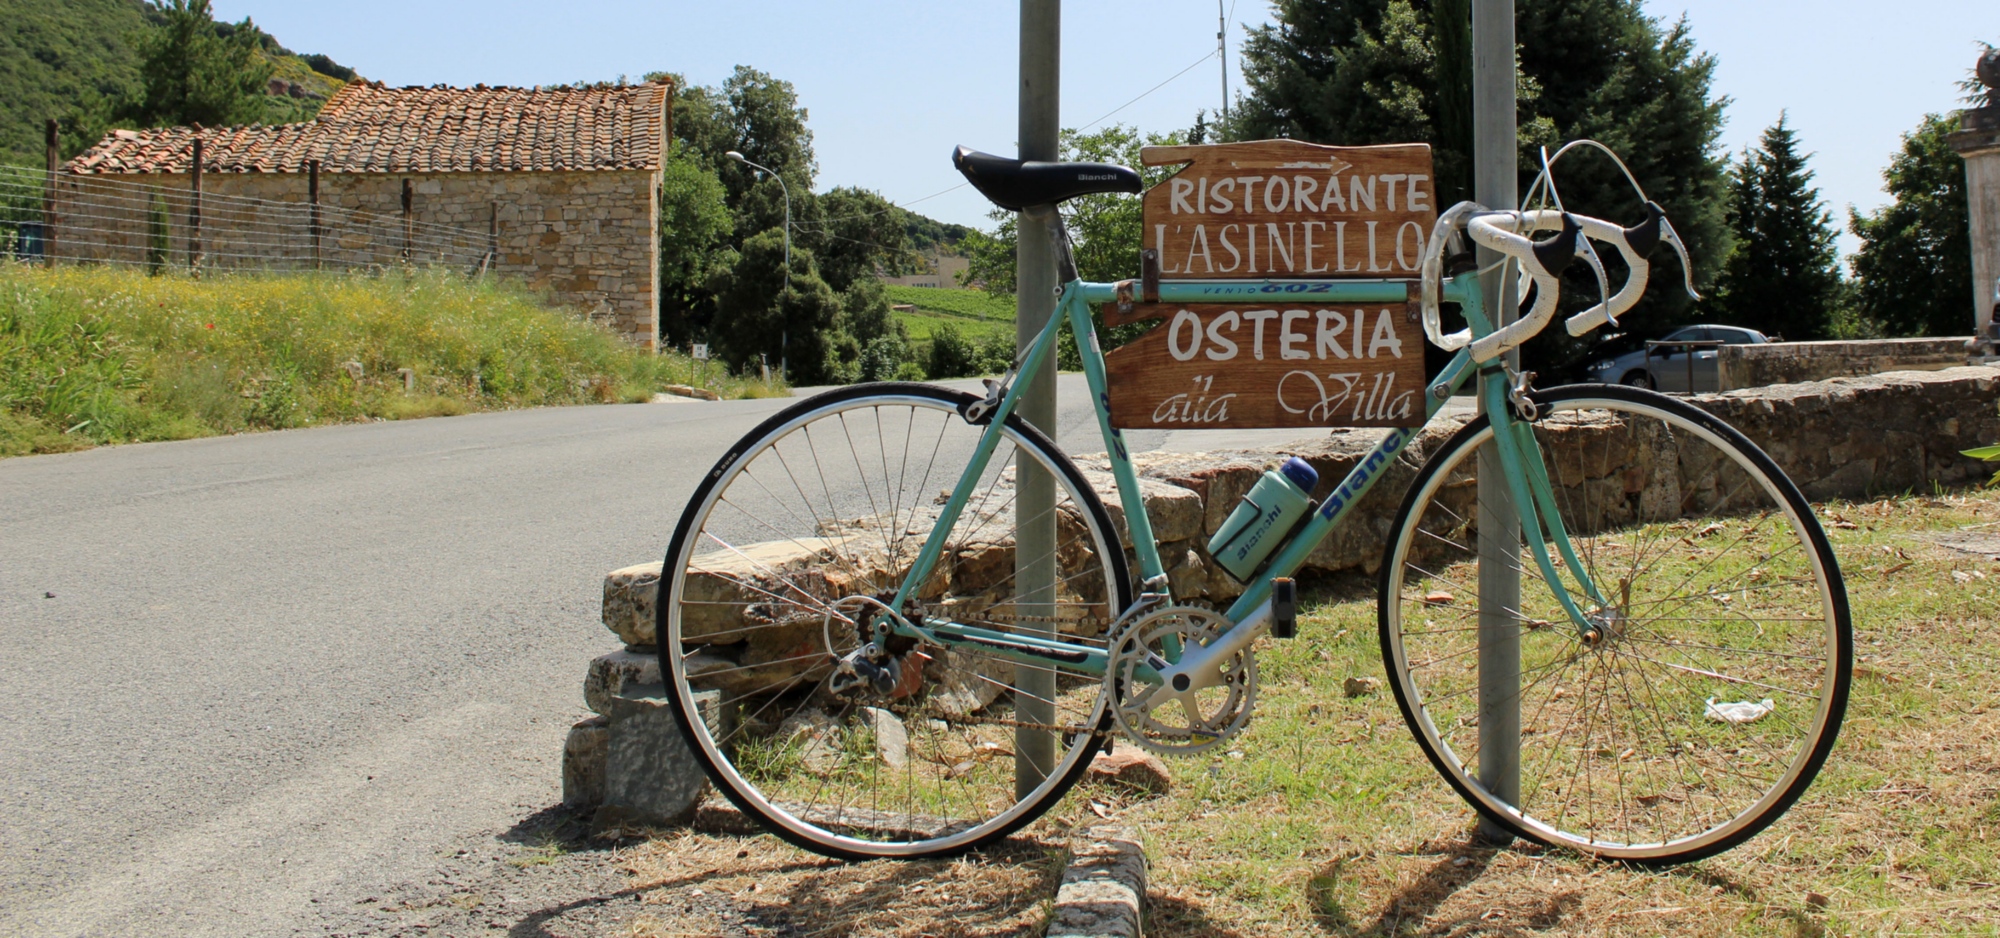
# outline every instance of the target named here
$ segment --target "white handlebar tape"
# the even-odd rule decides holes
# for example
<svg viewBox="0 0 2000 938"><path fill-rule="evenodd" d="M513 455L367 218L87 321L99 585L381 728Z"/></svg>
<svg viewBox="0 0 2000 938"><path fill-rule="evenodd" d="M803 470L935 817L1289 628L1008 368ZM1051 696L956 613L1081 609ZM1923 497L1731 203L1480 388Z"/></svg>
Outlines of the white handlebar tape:
<svg viewBox="0 0 2000 938"><path fill-rule="evenodd" d="M1526 342L1546 326L1558 303L1560 280L1542 266L1534 253L1534 242L1524 235L1541 230L1561 230L1565 213L1559 211L1493 212L1472 202L1461 202L1441 214L1426 247L1422 265L1420 298L1426 334L1432 343L1449 352L1471 345L1474 361L1485 362ZM1469 328L1444 335L1439 308L1444 246L1452 232L1462 224L1476 242L1520 261L1524 273L1537 284L1537 302L1527 316L1475 342ZM1618 291L1605 301L1566 319L1565 327L1572 336L1580 336L1611 321L1634 306L1646 291L1650 268L1648 261L1631 247L1622 227L1594 217L1571 214L1584 237L1616 246L1629 268L1628 278Z"/></svg>
<svg viewBox="0 0 2000 938"><path fill-rule="evenodd" d="M1558 303L1560 286L1558 278L1543 267L1534 251L1534 241L1508 230L1524 222L1519 213L1504 212L1472 216L1467 223L1467 233L1478 243L1516 259L1538 287L1536 302L1527 315L1470 344L1471 356L1474 362L1488 361L1524 343L1546 326Z"/></svg>

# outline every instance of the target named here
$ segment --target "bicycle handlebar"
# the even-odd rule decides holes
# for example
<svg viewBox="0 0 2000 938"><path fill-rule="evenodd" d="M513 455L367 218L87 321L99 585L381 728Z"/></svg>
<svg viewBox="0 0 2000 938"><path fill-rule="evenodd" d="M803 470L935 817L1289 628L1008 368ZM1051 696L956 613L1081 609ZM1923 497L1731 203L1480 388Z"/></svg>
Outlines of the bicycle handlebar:
<svg viewBox="0 0 2000 938"><path fill-rule="evenodd" d="M1560 288L1559 273L1587 247L1582 238L1615 246L1630 269L1627 280L1617 292L1591 308L1568 318L1564 326L1572 336L1580 336L1608 323L1616 326L1617 317L1634 306L1645 292L1650 272L1649 255L1663 239L1673 246L1686 264L1687 253L1658 204L1646 202L1647 219L1630 229L1589 216L1557 211L1492 211L1471 202L1459 202L1440 216L1424 255L1420 296L1427 337L1447 352L1470 346L1472 360L1483 363L1519 346L1545 328L1557 306ZM1475 341L1469 328L1443 335L1438 307L1445 246L1461 227L1474 241L1516 261L1535 288L1535 303L1525 316ZM1558 230L1560 234L1540 242L1527 236L1543 230ZM1686 288L1697 298L1690 271Z"/></svg>

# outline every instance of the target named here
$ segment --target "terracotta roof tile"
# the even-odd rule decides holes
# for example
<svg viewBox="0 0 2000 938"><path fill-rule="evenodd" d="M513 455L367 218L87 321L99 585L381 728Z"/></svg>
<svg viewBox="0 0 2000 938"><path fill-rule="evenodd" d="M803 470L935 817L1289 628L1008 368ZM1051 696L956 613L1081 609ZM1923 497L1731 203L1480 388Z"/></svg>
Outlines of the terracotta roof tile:
<svg viewBox="0 0 2000 938"><path fill-rule="evenodd" d="M311 123L214 128L184 127L114 131L64 167L77 174L187 173L196 136L203 138L204 172L302 173L308 160L319 159L325 173L388 173L651 170L660 168L668 87L663 83L603 88L561 89L412 87L395 89L358 81L338 91Z"/></svg>

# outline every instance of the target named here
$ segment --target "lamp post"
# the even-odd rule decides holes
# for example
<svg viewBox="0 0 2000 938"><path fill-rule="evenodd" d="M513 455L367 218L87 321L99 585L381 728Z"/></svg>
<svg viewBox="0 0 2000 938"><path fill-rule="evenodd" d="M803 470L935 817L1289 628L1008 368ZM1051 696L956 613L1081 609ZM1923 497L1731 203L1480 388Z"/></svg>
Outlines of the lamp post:
<svg viewBox="0 0 2000 938"><path fill-rule="evenodd" d="M789 289L790 265L790 203L788 186L780 175L768 168L747 159L741 152L727 151L726 156L753 169L764 173L779 181L785 199L784 246L784 266L786 278L785 287ZM788 380L788 324L781 319L781 378Z"/></svg>

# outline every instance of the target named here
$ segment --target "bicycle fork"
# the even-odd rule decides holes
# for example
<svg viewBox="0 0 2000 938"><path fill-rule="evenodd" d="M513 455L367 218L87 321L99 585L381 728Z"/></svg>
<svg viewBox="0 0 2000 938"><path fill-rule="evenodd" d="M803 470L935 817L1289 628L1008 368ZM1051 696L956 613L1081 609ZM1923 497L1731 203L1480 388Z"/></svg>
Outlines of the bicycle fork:
<svg viewBox="0 0 2000 938"><path fill-rule="evenodd" d="M1514 504L1522 535L1542 577L1587 645L1598 642L1623 610L1605 597L1576 553L1572 540L1560 514L1542 450L1533 433L1533 422L1539 415L1535 404L1527 395L1526 382L1533 375L1524 373L1517 381L1489 380L1482 383L1483 403L1494 433L1493 439ZM1547 546L1553 540L1561 561L1576 584L1574 591L1567 585ZM1576 604L1576 595L1584 595L1595 608L1587 613ZM1491 365L1488 378L1500 379L1506 372ZM1528 624L1519 609L1511 612Z"/></svg>

